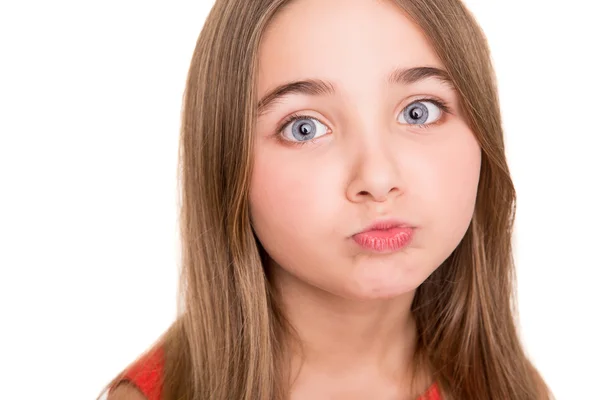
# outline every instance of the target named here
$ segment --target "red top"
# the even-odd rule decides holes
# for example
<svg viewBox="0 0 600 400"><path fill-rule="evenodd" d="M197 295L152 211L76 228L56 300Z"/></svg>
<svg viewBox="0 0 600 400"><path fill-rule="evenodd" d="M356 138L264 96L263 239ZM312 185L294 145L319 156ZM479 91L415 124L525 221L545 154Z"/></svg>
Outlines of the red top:
<svg viewBox="0 0 600 400"><path fill-rule="evenodd" d="M121 379L116 382L109 390L113 389L119 384L123 382L129 382L134 384L144 395L149 400L160 400L162 389L162 376L164 364L164 356L162 348L160 347L155 350L143 356L127 370Z"/></svg>
<svg viewBox="0 0 600 400"><path fill-rule="evenodd" d="M111 389L122 382L131 382L141 391L148 400L160 400L162 389L162 376L164 364L163 353L162 348L158 348L157 350L146 355L126 371L122 379L115 383ZM434 383L424 394L416 400L442 400L438 386Z"/></svg>

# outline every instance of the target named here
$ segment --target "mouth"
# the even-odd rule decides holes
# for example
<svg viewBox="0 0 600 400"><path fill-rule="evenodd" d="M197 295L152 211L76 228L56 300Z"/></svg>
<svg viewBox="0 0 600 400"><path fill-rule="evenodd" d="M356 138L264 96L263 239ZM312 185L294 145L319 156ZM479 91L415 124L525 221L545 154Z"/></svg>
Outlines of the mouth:
<svg viewBox="0 0 600 400"><path fill-rule="evenodd" d="M388 220L374 223L364 230L352 236L353 240L361 247L366 250L379 253L386 253L398 251L406 247L411 243L414 233L414 228L410 224L395 220Z"/></svg>

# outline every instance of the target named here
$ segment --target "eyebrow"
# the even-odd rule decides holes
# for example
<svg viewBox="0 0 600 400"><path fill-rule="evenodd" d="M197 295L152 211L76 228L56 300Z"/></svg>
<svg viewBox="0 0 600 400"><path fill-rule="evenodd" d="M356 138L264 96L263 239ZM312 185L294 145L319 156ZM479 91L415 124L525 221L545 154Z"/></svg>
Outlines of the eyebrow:
<svg viewBox="0 0 600 400"><path fill-rule="evenodd" d="M336 91L335 85L330 82L317 79L309 79L305 80L289 82L278 86L266 94L258 103L258 116L268 113L273 105L279 100L286 96L294 94L300 94L314 96L334 95ZM433 67L415 67L411 68L397 68L389 75L387 80L390 85L409 85L429 78L433 78L454 88L454 84L447 71Z"/></svg>

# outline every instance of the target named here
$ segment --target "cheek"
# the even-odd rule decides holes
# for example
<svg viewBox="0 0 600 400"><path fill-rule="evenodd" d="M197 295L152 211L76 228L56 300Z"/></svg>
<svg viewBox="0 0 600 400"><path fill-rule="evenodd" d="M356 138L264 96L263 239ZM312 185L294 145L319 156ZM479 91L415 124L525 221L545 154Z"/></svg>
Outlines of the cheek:
<svg viewBox="0 0 600 400"><path fill-rule="evenodd" d="M283 163L263 162L259 159L255 164L251 184L251 202L258 213L264 211L268 214L291 216L308 213L315 204L322 203L326 198L323 191L327 189L315 172L311 170L309 165L305 168L292 167L288 159L287 165Z"/></svg>
<svg viewBox="0 0 600 400"><path fill-rule="evenodd" d="M302 243L302 247L316 240L316 235L323 232L323 225L327 218L331 219L337 207L334 203L335 197L332 192L334 188L328 175L321 168L318 174L312 165L307 165L303 168L298 168L298 163L283 159L280 154L263 154L255 159L250 189L250 210L255 230L261 241L267 247L281 247L288 243Z"/></svg>
<svg viewBox="0 0 600 400"><path fill-rule="evenodd" d="M435 160L430 160L429 176L423 177L422 182L430 182L422 189L426 193L430 224L440 235L449 239L452 245L457 245L469 226L473 213L475 205L480 172L481 158L481 150L475 138L471 135L466 135L460 140L455 140L447 145L444 150L435 154Z"/></svg>

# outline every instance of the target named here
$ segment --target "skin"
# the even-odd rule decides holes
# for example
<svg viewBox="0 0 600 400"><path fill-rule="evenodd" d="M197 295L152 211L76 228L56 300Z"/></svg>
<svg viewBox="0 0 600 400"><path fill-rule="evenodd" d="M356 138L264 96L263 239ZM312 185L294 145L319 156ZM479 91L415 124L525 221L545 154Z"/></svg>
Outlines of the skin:
<svg viewBox="0 0 600 400"><path fill-rule="evenodd" d="M370 0L297 0L277 14L263 37L259 52L258 99L283 83L307 79L330 81L338 92L333 95L292 94L281 99L257 120L250 198L251 217L255 233L269 255L274 284L279 288L287 316L298 332L304 346L303 363L299 354L294 355L292 399L408 399L409 366L415 348L416 330L410 307L416 288L451 254L463 237L473 216L481 161L480 147L460 112L459 99L452 87L433 77L410 85L391 85L385 81L393 69L425 66L445 69L421 31L393 3ZM382 254L362 249L351 236L384 218L397 218L415 227L412 243L400 251ZM277 126L294 112L309 116L318 132L313 141L296 147L291 124L284 130L283 140L277 140ZM406 107L423 98L441 99L450 107L447 114L434 105L426 102L433 124L423 129L403 117ZM425 390L431 383L425 373L418 380L418 388Z"/></svg>

